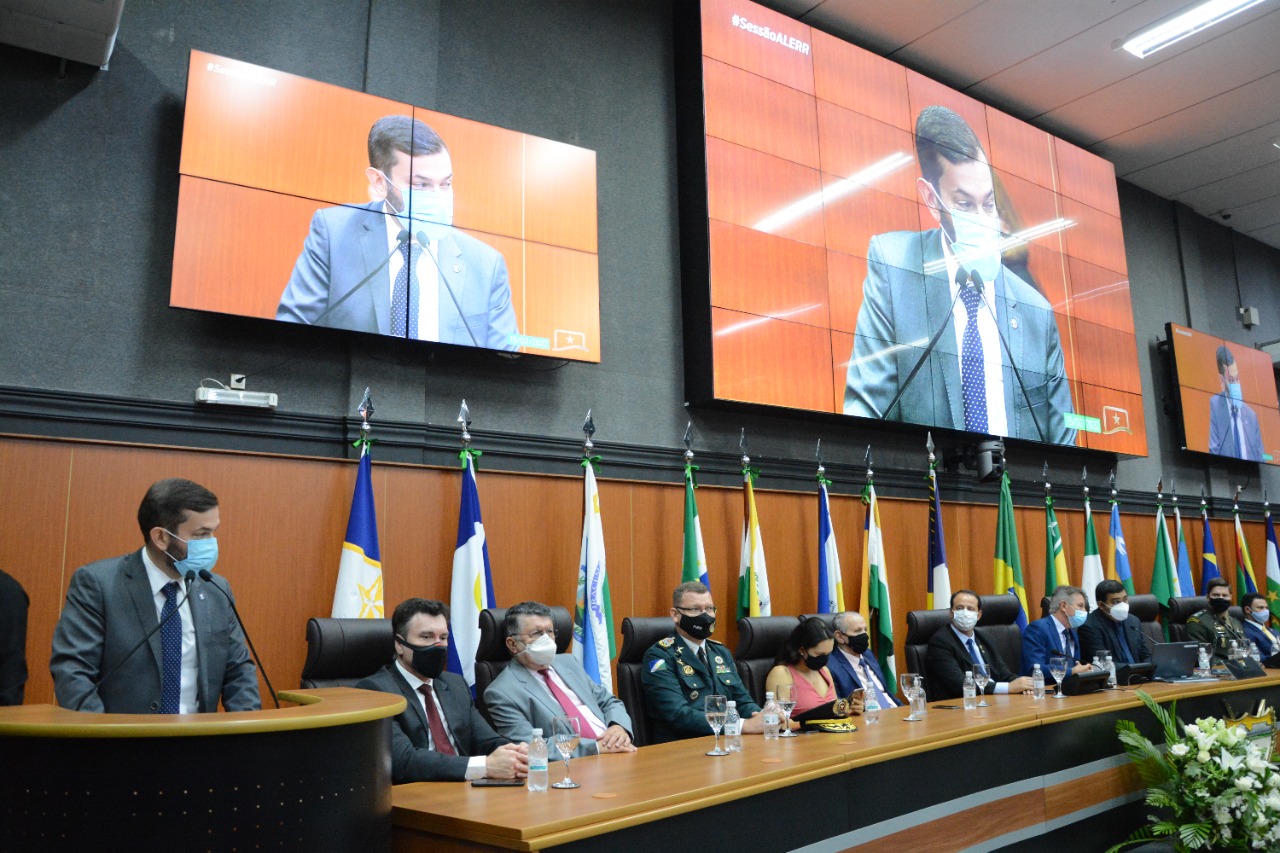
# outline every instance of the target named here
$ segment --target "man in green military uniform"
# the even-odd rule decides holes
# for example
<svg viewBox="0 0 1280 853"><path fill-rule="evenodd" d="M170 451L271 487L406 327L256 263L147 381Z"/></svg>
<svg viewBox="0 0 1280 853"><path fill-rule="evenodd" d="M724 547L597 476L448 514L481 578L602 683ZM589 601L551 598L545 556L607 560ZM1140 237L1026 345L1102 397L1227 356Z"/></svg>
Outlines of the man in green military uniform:
<svg viewBox="0 0 1280 853"><path fill-rule="evenodd" d="M760 733L764 729L760 709L744 687L730 652L724 645L708 639L715 622L716 608L708 588L699 582L685 582L675 589L670 613L675 627L674 635L658 641L645 653L642 677L646 707L656 743L713 734L704 716L705 696L718 693L735 702L743 721L743 733Z"/></svg>
<svg viewBox="0 0 1280 853"><path fill-rule="evenodd" d="M1228 612L1231 602L1231 589L1226 579L1219 577L1209 580L1207 595L1210 607L1202 610L1189 617L1186 624L1188 640L1212 645L1215 659L1227 660L1232 640L1236 641L1239 648L1248 648L1243 624Z"/></svg>

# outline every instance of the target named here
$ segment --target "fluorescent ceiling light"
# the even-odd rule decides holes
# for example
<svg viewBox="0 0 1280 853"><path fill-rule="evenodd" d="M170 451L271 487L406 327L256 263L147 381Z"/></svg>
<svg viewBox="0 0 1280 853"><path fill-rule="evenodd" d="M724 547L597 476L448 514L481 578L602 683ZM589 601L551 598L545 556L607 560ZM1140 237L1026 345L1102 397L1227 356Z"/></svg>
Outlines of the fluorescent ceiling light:
<svg viewBox="0 0 1280 853"><path fill-rule="evenodd" d="M1191 7L1161 23L1126 39L1120 47L1139 58L1144 58L1189 36L1193 35L1259 3L1264 0L1210 0Z"/></svg>

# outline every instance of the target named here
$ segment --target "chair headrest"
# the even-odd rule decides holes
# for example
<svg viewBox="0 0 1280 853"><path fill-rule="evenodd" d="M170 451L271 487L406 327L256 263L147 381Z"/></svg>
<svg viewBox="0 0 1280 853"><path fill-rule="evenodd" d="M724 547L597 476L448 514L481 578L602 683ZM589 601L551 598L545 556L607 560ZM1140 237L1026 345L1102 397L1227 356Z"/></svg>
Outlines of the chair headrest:
<svg viewBox="0 0 1280 853"><path fill-rule="evenodd" d="M764 658L772 660L799 623L795 616L761 616L738 619L739 640L733 656L738 660L746 660Z"/></svg>
<svg viewBox="0 0 1280 853"><path fill-rule="evenodd" d="M1190 616L1203 609L1208 608L1208 598L1204 596L1195 596L1191 597L1180 597L1171 599L1167 608L1170 621L1176 624L1184 624Z"/></svg>
<svg viewBox="0 0 1280 853"><path fill-rule="evenodd" d="M836 614L832 613L825 613L821 614L804 614L799 617L799 620L814 618L824 619L834 632L835 626L835 622L834 622Z"/></svg>
<svg viewBox="0 0 1280 853"><path fill-rule="evenodd" d="M1159 602L1155 595L1149 594L1133 595L1128 597L1130 615L1135 616L1141 622L1153 622L1158 618L1160 609Z"/></svg>
<svg viewBox="0 0 1280 853"><path fill-rule="evenodd" d="M475 660L498 662L510 660L510 655L505 642L507 635L505 621L508 608L489 608L482 611L479 617L480 636ZM559 606L551 606L552 618L556 633L557 654L567 653L572 639L572 619L567 609Z"/></svg>
<svg viewBox="0 0 1280 853"><path fill-rule="evenodd" d="M951 611L947 609L909 611L907 615L907 636L905 641L906 645L926 645L934 634L951 622Z"/></svg>
<svg viewBox="0 0 1280 853"><path fill-rule="evenodd" d="M618 663L640 663L649 647L664 637L671 635L674 631L674 624L669 616L658 617L625 617L622 624L623 644L618 657Z"/></svg>
<svg viewBox="0 0 1280 853"><path fill-rule="evenodd" d="M1015 624L1019 607L1018 599L1012 595L1007 593L996 595L980 595L979 606L982 612L982 616L978 624L983 626ZM1032 618L1033 614L1028 613L1027 617Z"/></svg>
<svg viewBox="0 0 1280 853"><path fill-rule="evenodd" d="M310 618L306 627L307 655L302 674L304 680L349 678L369 676L394 659L395 654L391 619L331 618Z"/></svg>

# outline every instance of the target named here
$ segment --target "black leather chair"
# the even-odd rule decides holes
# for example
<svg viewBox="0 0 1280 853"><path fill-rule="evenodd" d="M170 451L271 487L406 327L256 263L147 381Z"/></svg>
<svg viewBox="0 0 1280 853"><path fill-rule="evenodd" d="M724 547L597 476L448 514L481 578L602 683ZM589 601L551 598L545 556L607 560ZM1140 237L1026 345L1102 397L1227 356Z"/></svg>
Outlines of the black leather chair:
<svg viewBox="0 0 1280 853"><path fill-rule="evenodd" d="M483 693L509 663L511 658L505 643L507 635L505 624L506 608L488 608L481 612L479 618L480 635L476 653L475 676L475 704L484 716L489 719ZM557 653L563 654L568 651L572 638L572 619L566 608L557 606L551 608L556 635Z"/></svg>
<svg viewBox="0 0 1280 853"><path fill-rule="evenodd" d="M1208 599L1204 596L1172 598L1168 606L1163 609L1162 617L1167 621L1171 641L1180 642L1187 641L1186 620L1197 612L1208 607Z"/></svg>
<svg viewBox="0 0 1280 853"><path fill-rule="evenodd" d="M1163 625L1158 621L1160 613L1160 605L1156 596L1149 594L1128 596L1128 601L1130 609L1130 615L1136 617L1140 623L1140 628L1150 645L1165 642Z"/></svg>
<svg viewBox="0 0 1280 853"><path fill-rule="evenodd" d="M827 622L828 626L834 630L835 626L834 621L836 614L830 613L826 613L822 614L804 614L797 618L802 619L817 618L822 619Z"/></svg>
<svg viewBox="0 0 1280 853"><path fill-rule="evenodd" d="M1049 605L1051 600L1049 596L1046 596L1041 598L1040 607L1040 619L1049 615ZM1032 620L1032 615L1028 613L1028 619Z"/></svg>
<svg viewBox="0 0 1280 853"><path fill-rule="evenodd" d="M909 611L906 617L907 633L904 645L906 668L900 671L926 675L926 659L927 649L930 640L937 631L946 627L951 621L951 609ZM926 676L925 681L926 699L929 695L929 680ZM898 694L897 686L885 685Z"/></svg>
<svg viewBox="0 0 1280 853"><path fill-rule="evenodd" d="M983 614L975 631L995 648L1005 664L1012 672L1017 673L1021 666L1022 632L1017 623L1018 602L1015 596L1005 594L980 596L979 606Z"/></svg>
<svg viewBox="0 0 1280 853"><path fill-rule="evenodd" d="M745 687L757 704L763 706L766 676L774 664L775 657L799 622L795 616L764 616L760 617L745 617L738 620L739 641L733 655L736 665Z"/></svg>
<svg viewBox="0 0 1280 853"><path fill-rule="evenodd" d="M674 632L674 627L670 616L656 617L626 617L622 623L623 644L618 656L618 697L624 704L633 723L632 740L635 745L642 746L653 742L652 731L646 712L642 682L643 656L653 644Z"/></svg>
<svg viewBox="0 0 1280 853"><path fill-rule="evenodd" d="M301 678L301 688L350 687L392 661L395 655L391 619L329 618L316 617L309 620L306 627L307 655Z"/></svg>

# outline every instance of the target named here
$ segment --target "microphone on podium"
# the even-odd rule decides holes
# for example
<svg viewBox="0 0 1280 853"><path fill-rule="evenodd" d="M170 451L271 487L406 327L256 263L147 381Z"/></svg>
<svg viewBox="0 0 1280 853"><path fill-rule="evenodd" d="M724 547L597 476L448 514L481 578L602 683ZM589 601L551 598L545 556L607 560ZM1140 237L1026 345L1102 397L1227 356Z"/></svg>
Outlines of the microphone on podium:
<svg viewBox="0 0 1280 853"><path fill-rule="evenodd" d="M458 299L454 291L439 264L437 259L431 251L429 241L425 231L418 231L415 236L417 241L424 251L431 259L437 270L438 278L450 297L474 346L481 346L466 320Z"/></svg>
<svg viewBox="0 0 1280 853"><path fill-rule="evenodd" d="M262 664L247 630L236 607L234 599L217 584L213 582L213 574L207 569L201 569L199 573L200 579L216 589L226 598L241 629L244 634L248 645L258 669L262 674L265 683L274 703L276 708L280 707L276 693Z"/></svg>
<svg viewBox="0 0 1280 853"><path fill-rule="evenodd" d="M410 232L406 229L401 229L396 238L396 245L382 262L316 318L310 325L320 325L325 318L346 301L369 284L369 283L380 271L384 269L397 252L401 251L404 245L408 243L411 237Z"/></svg>

